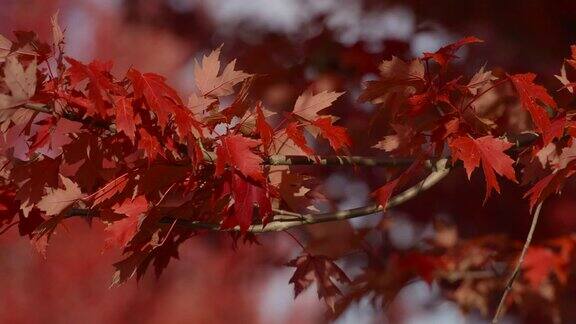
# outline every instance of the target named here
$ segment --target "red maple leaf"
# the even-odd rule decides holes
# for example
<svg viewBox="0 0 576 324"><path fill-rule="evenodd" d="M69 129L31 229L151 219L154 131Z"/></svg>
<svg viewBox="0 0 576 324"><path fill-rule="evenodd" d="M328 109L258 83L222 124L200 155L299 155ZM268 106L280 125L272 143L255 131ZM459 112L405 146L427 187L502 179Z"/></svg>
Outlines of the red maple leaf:
<svg viewBox="0 0 576 324"><path fill-rule="evenodd" d="M565 168L566 169L561 169L554 173L548 175L541 179L537 182L525 193L524 198L528 197L530 202L530 209L532 210L537 204L542 202L549 196L555 193L558 193L562 189L567 178L571 176L574 172L569 169Z"/></svg>
<svg viewBox="0 0 576 324"><path fill-rule="evenodd" d="M334 310L336 295L341 295L341 292L334 282L335 281L345 284L351 284L350 280L334 261L327 257L320 255L316 256L309 254L303 254L287 263L286 266L295 267L296 269L289 282L294 284L295 298L315 281L317 285L318 295L319 299L323 299L333 312Z"/></svg>
<svg viewBox="0 0 576 324"><path fill-rule="evenodd" d="M456 42L445 46L433 53L424 53L424 59L431 59L435 61L444 69L446 68L448 64L452 59L457 58L455 54L461 47L468 44L484 42L482 40L472 36L470 36L459 40Z"/></svg>
<svg viewBox="0 0 576 324"><path fill-rule="evenodd" d="M397 178L393 180L388 182L384 185L372 193L372 194L381 206L386 207L387 204L392 194L397 187L402 185L412 177L419 168L422 162L422 158L417 158L411 166L400 174Z"/></svg>
<svg viewBox="0 0 576 324"><path fill-rule="evenodd" d="M312 124L320 129L320 135L325 138L329 141L331 147L336 151L340 149L345 149L351 147L351 140L345 128L340 126L336 126L332 125L332 120L329 116L325 118L319 118L313 121Z"/></svg>
<svg viewBox="0 0 576 324"><path fill-rule="evenodd" d="M102 62L95 60L87 65L66 56L66 61L71 65L65 73L64 75L69 77L71 85L74 86L85 79L89 79L88 88L88 96L94 103L96 109L93 111L87 110L88 115L93 115L97 113L104 117L108 116L108 107L106 97L107 91L120 91L121 88L113 83L110 71L112 67L112 61Z"/></svg>
<svg viewBox="0 0 576 324"><path fill-rule="evenodd" d="M176 127L177 134L182 138L186 138L191 133L193 129L197 129L199 134L202 134L200 127L200 123L194 119L192 112L184 107L180 106L176 106L174 109L174 123Z"/></svg>
<svg viewBox="0 0 576 324"><path fill-rule="evenodd" d="M527 73L525 74L517 74L509 76L511 81L518 93L522 107L528 111L538 131L543 134L544 145L547 145L553 138L550 132L551 124L546 107L540 104L544 104L551 109L557 109L557 106L553 98L548 94L547 90L543 87L534 83L536 75L532 73Z"/></svg>
<svg viewBox="0 0 576 324"><path fill-rule="evenodd" d="M219 176L223 174L227 164L243 174L257 181L264 181L264 178L262 168L260 164L263 162L262 158L253 152L252 150L262 143L261 141L244 137L241 135L232 134L221 137L219 142L216 147L216 153L217 157L216 166L216 175Z"/></svg>
<svg viewBox="0 0 576 324"><path fill-rule="evenodd" d="M235 173L233 173L229 185L225 192L230 192L233 199L234 203L231 207L229 216L224 219L222 223L222 228L234 228L237 224L244 233L248 230L253 221L255 214L264 225L272 214L272 209L270 201L271 197L269 192L266 188L259 184L255 184L239 175Z"/></svg>
<svg viewBox="0 0 576 324"><path fill-rule="evenodd" d="M135 135L136 125L140 123L140 119L135 117L134 111L133 104L132 106L133 100L125 97L116 97L115 100L114 105L116 113L116 117L115 122L117 130L122 132L130 138L134 143Z"/></svg>
<svg viewBox="0 0 576 324"><path fill-rule="evenodd" d="M265 150L267 151L272 143L273 135L273 129L266 121L261 105L259 104L256 108L256 129L261 138L264 145Z"/></svg>
<svg viewBox="0 0 576 324"><path fill-rule="evenodd" d="M158 123L162 129L167 125L169 114L173 113L177 106L184 106L176 91L165 83L166 79L159 75L152 73L146 73L142 74L133 68L128 71L127 76L133 83L134 90L134 94L137 99L143 98L149 107L156 116L158 120Z"/></svg>
<svg viewBox="0 0 576 324"><path fill-rule="evenodd" d="M299 129L298 122L291 122L285 127L286 134L290 140L292 140L296 145L299 148L306 154L310 155L314 154L314 150L308 146L302 130Z"/></svg>
<svg viewBox="0 0 576 324"><path fill-rule="evenodd" d="M463 161L469 179L474 170L482 164L482 166L486 180L486 191L485 202L493 189L500 194L500 188L495 173L505 177L516 182L515 172L513 166L514 162L509 156L505 154L506 150L514 145L504 140L498 139L488 135L477 139L464 136L457 137L448 143L452 151L452 157L454 161L459 159Z"/></svg>
<svg viewBox="0 0 576 324"><path fill-rule="evenodd" d="M88 197L86 198L93 200L92 207L94 207L104 202L122 192L123 192L127 185L130 178L127 173L125 173L110 181L105 185Z"/></svg>
<svg viewBox="0 0 576 324"><path fill-rule="evenodd" d="M546 247L534 246L529 248L522 266L524 276L532 288L539 289L541 284L553 273L560 282L565 284L568 279L569 272L567 267L571 260L571 254L574 244L572 239L558 239L551 242L557 250Z"/></svg>
<svg viewBox="0 0 576 324"><path fill-rule="evenodd" d="M140 128L139 131L140 138L138 142L138 147L144 150L145 153L149 160L150 161L155 160L158 155L162 155L162 147L160 143L155 136L150 135L144 128Z"/></svg>
<svg viewBox="0 0 576 324"><path fill-rule="evenodd" d="M148 210L148 200L142 195L133 199L129 198L125 199L122 203L118 203L111 207L114 213L123 215L126 217L114 222L107 227L106 231L110 233L110 237L106 238L106 247L118 246L123 248L132 239L137 232L140 220L139 216Z"/></svg>

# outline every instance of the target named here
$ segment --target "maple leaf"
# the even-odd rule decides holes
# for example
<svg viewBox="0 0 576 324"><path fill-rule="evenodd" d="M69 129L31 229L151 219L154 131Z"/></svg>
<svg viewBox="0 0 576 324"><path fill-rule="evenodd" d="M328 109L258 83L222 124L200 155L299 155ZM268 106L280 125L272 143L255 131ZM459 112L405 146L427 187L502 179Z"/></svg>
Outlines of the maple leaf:
<svg viewBox="0 0 576 324"><path fill-rule="evenodd" d="M188 134L192 133L193 130L197 130L196 135L202 136L202 132L201 130L200 123L194 119L193 114L191 111L181 106L177 106L174 110L174 123L176 127L176 131L180 138L186 138Z"/></svg>
<svg viewBox="0 0 576 324"><path fill-rule="evenodd" d="M187 107L197 119L203 120L207 114L209 107L217 101L216 99L202 96L192 93L188 99Z"/></svg>
<svg viewBox="0 0 576 324"><path fill-rule="evenodd" d="M322 110L327 108L331 106L333 102L341 96L344 92L335 92L323 91L314 95L312 92L305 92L297 98L297 100L294 106L293 113L305 119L306 120L311 121L321 117L318 113ZM331 117L327 115L323 117Z"/></svg>
<svg viewBox="0 0 576 324"><path fill-rule="evenodd" d="M29 148L29 152L40 153L51 158L55 158L63 152L63 147L73 141L71 134L75 134L80 132L83 125L82 123L77 122L61 118L60 119L51 118L40 122L41 127L38 129L36 134L30 139L31 143Z"/></svg>
<svg viewBox="0 0 576 324"><path fill-rule="evenodd" d="M552 139L549 133L551 124L546 107L540 106L540 102L546 105L551 109L556 110L557 106L553 98L548 94L547 90L543 87L534 83L536 75L532 73L528 73L524 74L518 74L509 76L509 77L518 93L522 107L528 111L538 131L543 134L544 145L547 145Z"/></svg>
<svg viewBox="0 0 576 324"><path fill-rule="evenodd" d="M377 69L379 69L381 78L385 80L394 80L398 81L405 80L423 80L425 73L425 69L424 65L421 60L417 59L413 60L408 63L399 58L394 56L389 60L384 60Z"/></svg>
<svg viewBox="0 0 576 324"><path fill-rule="evenodd" d="M248 180L235 173L232 176L229 190L234 201L230 215L223 220L222 224L222 228L233 228L238 224L242 232L246 233L252 223L254 214L256 210L260 220L265 224L272 214L269 191L260 185L253 184Z"/></svg>
<svg viewBox="0 0 576 324"><path fill-rule="evenodd" d="M149 256L148 251L136 251L126 258L125 259L115 263L113 265L116 270L113 275L110 287L111 288L118 286L134 276L137 272L141 270L143 266L144 260Z"/></svg>
<svg viewBox="0 0 576 324"><path fill-rule="evenodd" d="M300 130L297 122L291 122L286 126L285 131L287 138L291 140L296 146L302 150L305 154L310 155L314 154L314 150L308 146L302 130Z"/></svg>
<svg viewBox="0 0 576 324"><path fill-rule="evenodd" d="M423 160L420 156L412 163L410 167L401 173L397 178L393 180L388 182L378 189L371 194L374 196L378 203L385 208L392 194L397 187L402 185L412 177L419 168Z"/></svg>
<svg viewBox="0 0 576 324"><path fill-rule="evenodd" d="M440 104L444 104L449 107L453 107L453 106L450 100L450 95L447 86L439 90L434 88L428 88L425 92L418 94L413 95L407 99L407 102L410 107L408 114L410 116L416 116L422 114L429 109L439 105Z"/></svg>
<svg viewBox="0 0 576 324"><path fill-rule="evenodd" d="M374 148L386 151L387 152L405 152L410 153L414 150L414 146L422 145L422 140L412 126L400 124L390 124L391 128L396 132L396 134L384 136L377 144L372 146Z"/></svg>
<svg viewBox="0 0 576 324"><path fill-rule="evenodd" d="M48 189L47 194L35 205L42 211L46 212L46 215L59 215L63 211L74 203L74 202L83 197L80 189L77 184L68 178L60 176L64 189Z"/></svg>
<svg viewBox="0 0 576 324"><path fill-rule="evenodd" d="M123 192L130 179L126 173L110 181L105 185L101 188L86 198L92 199L93 201L92 207L100 204L120 193Z"/></svg>
<svg viewBox="0 0 576 324"><path fill-rule="evenodd" d="M161 129L164 129L168 121L168 117L179 106L184 106L176 91L166 84L166 79L159 75L152 73L145 73L143 74L133 68L128 71L127 76L133 83L135 99L144 98L148 106L156 116Z"/></svg>
<svg viewBox="0 0 576 324"><path fill-rule="evenodd" d="M558 249L555 250L547 247L533 246L529 248L526 254L525 259L522 265L524 276L532 288L539 289L541 284L553 273L561 283L565 284L568 279L568 271L567 267L571 260L571 254L574 244L572 239L558 239L551 242L553 246Z"/></svg>
<svg viewBox="0 0 576 324"><path fill-rule="evenodd" d="M548 175L537 182L524 194L524 198L529 198L530 210L532 210L537 204L542 202L549 196L555 193L560 192L563 187L566 180L574 171L567 169L562 169L557 172Z"/></svg>
<svg viewBox="0 0 576 324"><path fill-rule="evenodd" d="M36 227L32 233L32 238L31 243L36 250L46 259L46 254L49 241L51 237L54 233L58 225L64 218L64 214L60 213L56 216L48 219L44 221Z"/></svg>
<svg viewBox="0 0 576 324"><path fill-rule="evenodd" d="M160 143L155 136L150 135L144 128L140 128L139 131L140 139L138 142L138 147L144 150L145 153L149 160L150 161L154 161L159 154L163 157L162 151L162 147Z"/></svg>
<svg viewBox="0 0 576 324"><path fill-rule="evenodd" d="M344 272L340 269L336 263L329 258L321 255L315 256L308 254L303 254L287 263L287 266L296 268L294 273L289 282L294 284L295 298L315 281L317 285L318 295L319 299L323 299L333 312L335 309L335 300L337 295L341 295L341 292L334 282L335 281L345 284L350 284L351 282Z"/></svg>
<svg viewBox="0 0 576 324"><path fill-rule="evenodd" d="M395 189L398 185L401 179L401 177L400 177L388 182L381 187L376 190L372 194L381 206L387 206L387 204L391 196Z"/></svg>
<svg viewBox="0 0 576 324"><path fill-rule="evenodd" d="M325 138L329 141L331 147L336 151L343 149L349 148L351 145L351 140L345 128L344 127L336 126L332 125L332 119L327 117L313 120L312 124L320 129L320 135Z"/></svg>
<svg viewBox="0 0 576 324"><path fill-rule="evenodd" d="M260 165L263 161L261 157L254 153L252 150L262 143L261 141L244 137L241 135L236 135L234 134L221 137L219 142L216 147L216 153L217 157L216 166L216 175L219 176L223 174L225 169L225 166L228 165L236 169L246 176L247 176L257 181L264 181L264 178L261 165Z"/></svg>
<svg viewBox="0 0 576 324"><path fill-rule="evenodd" d="M52 43L55 49L61 47L64 42L64 34L59 24L59 9L55 14L51 16L50 20L52 35Z"/></svg>
<svg viewBox="0 0 576 324"><path fill-rule="evenodd" d="M405 97L415 90L413 88L422 85L425 79L425 69L422 60L416 59L407 63L397 57L393 56L391 60L384 60L379 67L380 73L380 80L368 81L364 83L364 88L358 99L361 102L385 103L392 100L397 96Z"/></svg>
<svg viewBox="0 0 576 324"><path fill-rule="evenodd" d="M201 64L195 61L194 72L196 85L202 96L208 96L217 97L230 95L234 92L233 87L237 84L252 76L252 75L239 70L235 70L236 59L227 64L220 76L219 74L221 65L220 62L220 57L221 47L211 52L208 56L203 56Z"/></svg>
<svg viewBox="0 0 576 324"><path fill-rule="evenodd" d="M10 91L10 95L0 94L0 110L12 108L23 104L34 95L36 88L36 75L37 67L36 60L34 60L25 68L18 60L17 55L9 55L6 59L4 70L4 76L3 80Z"/></svg>
<svg viewBox="0 0 576 324"><path fill-rule="evenodd" d="M494 76L490 70L484 71L485 66L482 66L480 70L472 77L466 87L471 95L477 95L479 90L485 86L498 78Z"/></svg>
<svg viewBox="0 0 576 324"><path fill-rule="evenodd" d="M95 110L87 110L88 115L98 114L105 118L108 114L107 97L107 91L120 92L121 88L113 83L110 71L112 68L112 61L102 62L95 60L87 65L69 57L65 57L66 61L70 64L64 75L70 79L70 83L73 87L82 81L88 78L88 97L93 101Z"/></svg>
<svg viewBox="0 0 576 324"><path fill-rule="evenodd" d="M424 53L424 59L431 59L435 61L444 69L446 69L448 64L452 59L457 58L455 54L461 47L468 44L484 42L482 40L472 36L470 36L461 39L454 43L445 46L433 53Z"/></svg>
<svg viewBox="0 0 576 324"><path fill-rule="evenodd" d="M12 44L12 42L8 39L2 35L0 35L0 63L3 63L6 59L6 58L9 54L11 50Z"/></svg>
<svg viewBox="0 0 576 324"><path fill-rule="evenodd" d="M116 115L115 124L118 131L122 132L130 138L134 143L135 137L136 125L140 123L140 119L135 117L132 99L120 96L115 98L114 107L115 107Z"/></svg>
<svg viewBox="0 0 576 324"><path fill-rule="evenodd" d="M273 132L274 132L272 128L266 121L264 114L262 110L261 103L256 108L256 129L262 140L266 152L272 143L273 136Z"/></svg>
<svg viewBox="0 0 576 324"><path fill-rule="evenodd" d="M45 188L54 188L58 187L59 181L59 170L61 158L53 159L45 157L33 164L27 165L15 166L12 170L11 175L13 179L18 185L19 188L16 195L16 199L20 201L20 208L24 215L27 216L36 203L41 200L45 193Z"/></svg>
<svg viewBox="0 0 576 324"><path fill-rule="evenodd" d="M454 161L459 159L463 161L469 179L473 171L481 165L486 179L486 193L484 201L485 203L493 189L500 194L500 188L495 173L505 177L515 182L517 181L513 166L514 162L509 156L505 154L506 150L514 145L504 140L498 139L488 135L480 138L475 139L464 136L457 137L448 143L452 151L452 158Z"/></svg>
<svg viewBox="0 0 576 324"><path fill-rule="evenodd" d="M106 238L106 247L118 246L123 247L127 245L129 241L133 238L137 231L140 220L139 216L148 210L148 202L144 195L140 195L133 199L129 198L125 199L122 203L118 203L111 207L114 213L123 215L126 217L114 222L107 227L106 231L110 233L110 237Z"/></svg>
<svg viewBox="0 0 576 324"><path fill-rule="evenodd" d="M553 252L546 248L540 247L530 247L527 252L524 261L522 265L524 276L527 280L532 288L538 289L542 283L557 266L557 258Z"/></svg>
<svg viewBox="0 0 576 324"><path fill-rule="evenodd" d="M555 75L555 76L570 93L573 93L574 91L574 86L576 86L576 84L575 84L569 80L568 79L567 77L565 65L563 64L560 71L560 75Z"/></svg>
<svg viewBox="0 0 576 324"><path fill-rule="evenodd" d="M574 166L574 162L576 162L576 141L573 141L570 145L563 148L559 156L558 157L558 162L555 166L556 169L562 169L571 168Z"/></svg>

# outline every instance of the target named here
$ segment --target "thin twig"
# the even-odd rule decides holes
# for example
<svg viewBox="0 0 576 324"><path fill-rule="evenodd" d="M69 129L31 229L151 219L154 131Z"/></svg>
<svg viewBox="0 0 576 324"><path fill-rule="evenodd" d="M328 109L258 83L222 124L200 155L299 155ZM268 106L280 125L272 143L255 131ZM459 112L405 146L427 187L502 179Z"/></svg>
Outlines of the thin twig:
<svg viewBox="0 0 576 324"><path fill-rule="evenodd" d="M414 186L391 198L385 207L377 204L363 207L333 212L314 214L299 214L299 219L281 219L282 216L296 216L291 211L289 215L276 214L273 220L265 225L261 224L256 224L251 226L248 231L254 233L274 232L283 231L290 228L306 225L343 220L365 216L384 211L384 210L401 204L415 197L420 193L432 187L442 179L449 173L449 169L447 159L442 159L437 162L434 167L435 170L423 180ZM221 231L240 231L239 226L229 229L221 229L219 224L209 224L191 220L179 219L177 224L183 227ZM164 217L160 222L170 224L174 219L170 217Z"/></svg>
<svg viewBox="0 0 576 324"><path fill-rule="evenodd" d="M414 161L413 159L405 158L375 157L351 156L330 156L316 157L308 156L272 155L267 158L264 164L271 165L339 165L346 166L344 165L367 166L404 166L412 164Z"/></svg>
<svg viewBox="0 0 576 324"><path fill-rule="evenodd" d="M527 236L519 258L512 273L511 274L508 280L504 291L501 298L497 309L493 318L492 323L498 323L499 320L505 307L505 301L508 295L511 290L513 285L519 274L527 252L531 242L540 214L542 203L540 203L537 207L533 215L530 229Z"/></svg>

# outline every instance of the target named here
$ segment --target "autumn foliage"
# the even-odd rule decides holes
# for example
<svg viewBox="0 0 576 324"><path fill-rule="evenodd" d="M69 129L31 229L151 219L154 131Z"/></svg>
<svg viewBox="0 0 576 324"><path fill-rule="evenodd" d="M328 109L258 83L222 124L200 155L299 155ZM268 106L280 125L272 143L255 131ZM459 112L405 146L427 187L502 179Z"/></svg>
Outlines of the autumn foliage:
<svg viewBox="0 0 576 324"><path fill-rule="evenodd" d="M102 249L120 249L125 257L116 263L112 286L143 276L151 266L158 276L178 254L178 247L190 238L215 232L230 236L235 245L258 244L260 233L285 231L302 247L302 254L284 264L295 269L290 281L297 296L315 283L318 295L328 306L330 316L337 317L352 304L366 297L383 309L403 286L417 278L440 284L444 293L466 310L478 310L491 318L524 244L501 234L450 240L451 227L438 223L438 236L417 247L401 250L369 243L369 236L388 231L385 217L379 224L356 230L350 240L366 261L360 274L348 276L334 257L318 254L287 230L316 223L341 221L386 211L424 193L454 170L463 169L469 180L477 172L485 181L484 204L503 190L503 184L519 187L535 216L548 197L559 194L576 171L576 124L572 110L557 104L552 94L573 95L575 85L568 76L576 71L576 45L561 71L558 88L549 90L538 84L536 74L492 71L486 65L473 75L460 75L450 68L463 46L482 46L482 40L470 36L409 61L394 57L379 63L379 78L365 82L356 100L374 108L364 139L372 148L372 156L357 156L356 144L330 108L344 93L311 89L300 94L289 111L269 111L264 99L253 95L253 85L262 76L238 69L236 61L222 62L219 47L194 64L195 91L182 98L162 75L130 68L123 75L112 75L113 62L81 62L65 54L65 37L54 15L52 22L52 40L47 44L31 32L15 32L13 38L0 37L0 186L0 231L15 229L44 256L50 249L50 241L72 217L105 224L107 237ZM504 309L521 308L526 295L536 295L553 304L557 291L571 279L569 269L573 262L574 236L560 236L528 246L518 277L511 281L510 294L503 299ZM363 208L318 211L316 203L327 199L314 168L383 168L389 179L372 187L372 202ZM521 126L512 116L512 111L528 118ZM383 136L372 136L376 127Z"/></svg>

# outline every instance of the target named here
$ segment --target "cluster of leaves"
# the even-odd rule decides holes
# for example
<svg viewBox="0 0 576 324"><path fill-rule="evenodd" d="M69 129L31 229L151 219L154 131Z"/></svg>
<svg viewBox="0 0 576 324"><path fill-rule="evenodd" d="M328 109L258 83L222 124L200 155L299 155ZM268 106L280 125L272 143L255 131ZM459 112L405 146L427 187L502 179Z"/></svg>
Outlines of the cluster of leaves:
<svg viewBox="0 0 576 324"><path fill-rule="evenodd" d="M501 193L497 175L526 187L524 196L532 209L551 195L559 193L575 171L575 125L574 114L558 105L546 89L535 83L536 75L530 73L509 75L503 72L486 71L484 66L468 80L460 75L450 75L449 62L456 58L455 53L463 45L481 42L478 38L467 37L434 53L425 53L422 58L406 62L395 57L380 64L380 79L368 82L360 100L380 105L380 115L390 126L390 133L373 146L394 156L424 156L428 159L449 156L456 167L461 161L469 179L475 170L481 167L486 183L485 203L493 191ZM507 282L506 274L514 267L521 244L501 236L482 237L466 241L458 241L444 229L438 234L450 237L448 245L445 239L434 240L414 250L400 252L381 247L390 254L372 256L371 265L356 280L350 293L342 301L345 308L350 302L370 297L384 306L406 284L415 277L443 283L447 295L466 309L478 309L486 316L494 306L493 301L502 291ZM506 300L506 305L512 303L521 304L527 295L535 294L553 308L548 314L552 318L559 318L557 302L574 263L573 253L574 237L560 237L528 248L520 285L514 287L513 297ZM383 206L397 186L414 176L414 165L373 193ZM562 66L561 75L556 77L564 84L560 89L572 92L575 84L568 79L566 69ZM565 60L570 67L576 68L576 46L572 46L572 58Z"/></svg>
<svg viewBox="0 0 576 324"><path fill-rule="evenodd" d="M75 215L107 223L107 247L121 247L127 257L116 264L115 285L134 275L141 277L151 263L159 274L172 258L178 258L178 246L195 235L211 230L228 231L234 239L255 240L254 228L264 229L275 221L298 222L322 193L309 177L292 167L290 156L300 156L319 163L318 148L325 146L348 155L353 145L344 127L333 125L339 118L322 112L343 94L338 92L303 92L289 112L271 112L249 92L256 76L237 69L235 60L222 66L219 48L201 59L194 67L195 90L185 103L161 75L130 69L121 77L114 77L112 62L94 61L86 64L64 55L64 36L55 16L52 20L53 44L42 43L32 32L16 32L14 42L0 35L0 148L1 154L0 225L5 230L17 224L21 235L29 237L39 251L45 253L50 238L64 220ZM576 170L574 114L559 106L545 88L535 83L535 74L509 74L481 69L470 78L451 73L450 66L461 46L482 42L474 37L468 37L409 62L395 57L380 64L380 79L367 82L358 100L378 106L373 122L388 133L373 147L385 152L387 157L409 158L414 163L372 193L377 204L385 208L393 193L419 176L423 166L434 160L450 157L454 166L461 162L469 178L480 167L486 182L485 202L494 191L501 192L498 176L527 186L526 196L532 208L559 191ZM405 284L417 277L430 281L449 281L451 296L462 305L488 311L487 295L502 287L502 278L492 263L501 262L508 268L519 248L512 242L487 238L457 242L438 240L418 249L383 255L363 245L370 264L361 275L351 281L330 257L306 252L287 265L297 268L291 280L297 295L316 281L319 295L332 309L343 310L350 302L369 296L385 304ZM527 290L537 290L553 278L566 283L574 239L569 237L529 249L523 279ZM566 91L572 92L576 85L569 80L564 66L559 77ZM572 48L568 66L576 70L576 47ZM335 298L342 293L335 281L349 286L339 304ZM357 233L363 238L377 228ZM479 272L489 275L476 277L468 274Z"/></svg>
<svg viewBox="0 0 576 324"><path fill-rule="evenodd" d="M334 150L346 150L351 143L344 128L334 125L335 117L320 113L342 94L333 92L305 93L298 98L291 113L280 115L266 110L260 102L247 96L254 76L236 69L235 60L221 67L219 48L196 63L194 74L196 90L185 103L161 75L130 69L119 79L112 74L112 62L95 61L85 64L63 54L64 35L53 18L53 44L41 43L33 33L16 33L16 42L0 37L0 57L2 76L0 101L1 127L4 133L1 144L3 197L16 202L19 207L2 213L2 224L21 224L21 234L30 236L36 247L44 254L50 237L64 219L73 216L97 218L108 225L106 246L123 248L128 257L117 265L115 284L137 273L141 275L152 260L160 272L171 257L177 257L177 245L206 227L237 232L246 239L253 239L249 231L253 224L266 225L273 217L272 209L284 204L279 191L280 179L288 172L287 168L266 166L269 156L279 154L314 155L315 136L324 138ZM201 225L174 226L183 220ZM274 129L268 120L279 119Z"/></svg>

